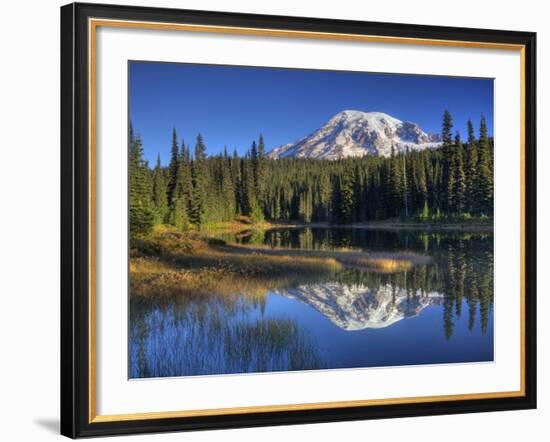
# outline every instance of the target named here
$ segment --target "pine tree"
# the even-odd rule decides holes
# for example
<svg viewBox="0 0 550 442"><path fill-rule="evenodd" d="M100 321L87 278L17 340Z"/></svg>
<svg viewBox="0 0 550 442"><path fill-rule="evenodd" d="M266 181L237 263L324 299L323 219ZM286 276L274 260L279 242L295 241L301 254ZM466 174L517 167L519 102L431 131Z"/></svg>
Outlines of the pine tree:
<svg viewBox="0 0 550 442"><path fill-rule="evenodd" d="M464 169L463 152L463 148L460 135L457 131L455 138L454 167L454 187L453 191L454 199L454 208L456 213L463 213L465 208L466 196L466 179Z"/></svg>
<svg viewBox="0 0 550 442"><path fill-rule="evenodd" d="M391 155L389 160L388 191L388 200L387 200L390 216L398 216L401 214L404 204L404 185L402 161L400 156L396 155L394 146L392 144L391 151Z"/></svg>
<svg viewBox="0 0 550 442"><path fill-rule="evenodd" d="M253 141L250 150L250 158L251 160L254 179L254 184L256 187L256 182L257 178L256 178L258 166L258 151L256 141Z"/></svg>
<svg viewBox="0 0 550 442"><path fill-rule="evenodd" d="M177 228L184 231L189 230L190 226L190 221L188 213L188 207L185 199L183 195L177 194L174 198L173 202L173 206L170 215L170 224L174 225Z"/></svg>
<svg viewBox="0 0 550 442"><path fill-rule="evenodd" d="M403 212L406 219L409 215L409 188L407 174L407 169L406 164L405 155L402 155L402 159L401 164L402 162L403 185ZM407 148L407 155L409 153Z"/></svg>
<svg viewBox="0 0 550 442"><path fill-rule="evenodd" d="M130 234L133 238L137 235L149 233L154 225L154 212L151 203L151 192L150 183L148 179L148 168L147 164L143 159L143 145L140 136L134 137L133 132L129 134L129 140L133 141L129 148L129 212Z"/></svg>
<svg viewBox="0 0 550 442"><path fill-rule="evenodd" d="M192 222L199 227L207 221L206 217L207 207L207 185L208 183L206 159L206 148L201 134L199 132L195 146L195 151L194 160L192 163L192 178L193 188L191 200L191 208L190 213Z"/></svg>
<svg viewBox="0 0 550 442"><path fill-rule="evenodd" d="M316 217L318 221L325 222L330 221L330 216L331 206L330 206L332 191L332 187L330 178L329 174L323 171L319 175L317 185L318 204L315 205L314 209L316 213Z"/></svg>
<svg viewBox="0 0 550 442"><path fill-rule="evenodd" d="M441 189L442 204L444 209L451 211L453 211L454 207L449 207L449 203L452 204L454 199L453 190L454 182L454 178L453 174L449 172L453 158L453 144L452 133L453 123L451 115L449 111L445 110L443 115L442 134L442 144L441 151L443 155L442 178L443 185Z"/></svg>
<svg viewBox="0 0 550 442"><path fill-rule="evenodd" d="M441 138L442 140L442 148L447 150L447 151L451 149L453 141L452 134L453 122L452 117L449 111L445 110L443 115L442 134Z"/></svg>
<svg viewBox="0 0 550 442"><path fill-rule="evenodd" d="M182 139L180 154L178 160L178 183L177 187L180 187L179 191L184 194L190 205L193 184L192 179L191 164L189 146L186 145Z"/></svg>
<svg viewBox="0 0 550 442"><path fill-rule="evenodd" d="M236 215L242 215L244 212L243 195L242 188L243 190L242 181L242 161L238 154L235 148L231 160L231 175L233 187L235 194L235 205Z"/></svg>
<svg viewBox="0 0 550 442"><path fill-rule="evenodd" d="M429 213L428 204L428 182L426 168L426 162L424 161L425 155L421 154L420 155L416 163L417 190L418 194L417 203L418 207L422 207L423 214L428 211Z"/></svg>
<svg viewBox="0 0 550 442"><path fill-rule="evenodd" d="M430 197L429 204L432 210L439 211L445 204L444 200L443 183L443 167L442 160L437 161L433 161L433 164L431 168L432 172L428 186L430 193Z"/></svg>
<svg viewBox="0 0 550 442"><path fill-rule="evenodd" d="M265 156L265 144L264 139L262 134L260 134L258 143L257 160L255 175L256 191L259 204L264 210L265 208L266 179L266 162L267 160Z"/></svg>
<svg viewBox="0 0 550 442"><path fill-rule="evenodd" d="M340 174L336 177L334 189L333 203L335 219L334 219L337 224L345 224L353 222L353 218L355 202L354 195L354 187L355 179L353 166L350 162L346 162Z"/></svg>
<svg viewBox="0 0 550 442"><path fill-rule="evenodd" d="M188 230L190 226L191 197L192 193L192 179L189 158L189 151L182 139L181 148L177 160L177 174L175 190L174 190L172 207L170 209L170 223L182 230Z"/></svg>
<svg viewBox="0 0 550 442"><path fill-rule="evenodd" d="M133 127L133 125L131 121L129 122L128 139L128 143L130 153L134 145L135 139Z"/></svg>
<svg viewBox="0 0 550 442"><path fill-rule="evenodd" d="M160 160L160 154L158 154L155 168L152 177L152 200L156 215L156 219L157 223L163 223L168 213L167 196L167 188Z"/></svg>
<svg viewBox="0 0 550 442"><path fill-rule="evenodd" d="M354 193L355 207L353 219L357 222L361 222L366 220L367 206L366 208L367 202L365 195L366 191L366 172L361 166L359 162L355 164L354 173L355 178L354 183Z"/></svg>
<svg viewBox="0 0 550 442"><path fill-rule="evenodd" d="M230 221L234 219L236 211L235 202L236 202L234 185L231 176L231 164L226 150L224 150L224 156L221 164L220 179L220 189L219 191L222 198L222 204L223 208L222 219L224 221Z"/></svg>
<svg viewBox="0 0 550 442"><path fill-rule="evenodd" d="M244 210L245 214L249 216L251 220L255 223L263 221L263 214L257 200L256 189L255 166L257 166L257 149L255 141L254 141L248 154L243 161L243 184L244 196L243 194Z"/></svg>
<svg viewBox="0 0 550 442"><path fill-rule="evenodd" d="M468 143L466 153L465 167L466 183L466 207L468 212L474 213L478 213L478 200L477 202L478 192L477 186L478 182L478 150L473 125L470 119L468 122Z"/></svg>
<svg viewBox="0 0 550 442"><path fill-rule="evenodd" d="M167 203L170 210L172 210L173 206L173 199L177 181L178 169L179 154L177 138L176 129L173 127L172 138L171 153L171 157L170 162L168 167L169 171L169 177L167 187Z"/></svg>
<svg viewBox="0 0 550 442"><path fill-rule="evenodd" d="M252 163L250 157L250 151L248 151L242 160L242 199L243 215L250 215L251 205L251 201L255 198L254 185L253 170Z"/></svg>
<svg viewBox="0 0 550 442"><path fill-rule="evenodd" d="M310 188L306 186L306 188L299 192L299 216L300 220L307 223L311 222L313 209L312 193Z"/></svg>
<svg viewBox="0 0 550 442"><path fill-rule="evenodd" d="M480 132L478 150L478 187L481 212L487 215L492 215L493 211L493 172L491 166L491 150L487 133L487 129L485 117L482 116L480 124Z"/></svg>

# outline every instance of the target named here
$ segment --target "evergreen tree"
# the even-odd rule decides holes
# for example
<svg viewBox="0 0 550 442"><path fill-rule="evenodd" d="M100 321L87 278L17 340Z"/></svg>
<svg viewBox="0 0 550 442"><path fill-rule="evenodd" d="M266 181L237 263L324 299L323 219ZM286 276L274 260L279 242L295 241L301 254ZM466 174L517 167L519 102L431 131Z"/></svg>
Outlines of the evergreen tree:
<svg viewBox="0 0 550 442"><path fill-rule="evenodd" d="M267 160L265 156L265 144L264 139L262 134L260 134L258 144L257 158L256 165L255 178L257 198L259 202L260 207L265 208L266 179L266 162Z"/></svg>
<svg viewBox="0 0 550 442"><path fill-rule="evenodd" d="M428 181L426 169L426 163L424 159L426 157L421 153L416 163L415 173L417 185L417 190L416 207L422 207L422 213L429 212L428 203Z"/></svg>
<svg viewBox="0 0 550 442"><path fill-rule="evenodd" d="M130 133L128 138L133 142L129 147L129 220L131 237L141 234L146 234L150 232L154 224L154 212L151 203L151 191L150 182L148 179L148 168L147 164L143 159L143 145L140 137Z"/></svg>
<svg viewBox="0 0 550 442"><path fill-rule="evenodd" d="M299 217L301 221L308 223L312 221L313 205L312 194L311 189L308 187L299 192Z"/></svg>
<svg viewBox="0 0 550 442"><path fill-rule="evenodd" d="M406 160L403 154L401 157L403 180L403 212L405 217L409 217L409 199L410 201L409 192L409 188L407 174ZM407 154L409 153L407 148Z"/></svg>
<svg viewBox="0 0 550 442"><path fill-rule="evenodd" d="M445 188L446 200L446 209L448 213L453 214L457 213L457 195L455 194L456 188L456 176L455 171L457 167L457 163L456 152L451 152L450 157L447 162L446 175L447 180Z"/></svg>
<svg viewBox="0 0 550 442"><path fill-rule="evenodd" d="M334 221L338 224L345 224L353 222L354 207L355 203L354 194L354 184L355 180L354 171L352 164L346 161L341 172L335 179L335 184L334 191L336 194L334 197Z"/></svg>
<svg viewBox="0 0 550 442"><path fill-rule="evenodd" d="M258 150L257 146L256 141L253 141L250 150L250 157L253 174L254 180L254 186L256 187L257 176L258 164Z"/></svg>
<svg viewBox="0 0 550 442"><path fill-rule="evenodd" d="M400 156L396 155L394 146L392 144L391 151L391 156L389 160L389 170L387 190L388 194L387 202L389 211L389 216L394 217L399 216L403 209L404 203L404 183L402 162Z"/></svg>
<svg viewBox="0 0 550 442"><path fill-rule="evenodd" d="M193 187L191 199L191 206L190 213L192 222L199 227L207 221L206 217L207 209L207 187L208 181L207 173L208 169L206 163L206 148L201 134L199 133L196 139L194 160L192 163L192 181Z"/></svg>
<svg viewBox="0 0 550 442"><path fill-rule="evenodd" d="M367 206L366 195L366 171L362 168L361 168L359 163L356 163L354 170L354 194L355 208L353 217L354 221L359 222L366 220Z"/></svg>
<svg viewBox="0 0 550 442"><path fill-rule="evenodd" d="M190 228L191 208L191 198L193 189L191 171L189 150L182 139L179 155L177 159L177 173L176 184L173 197L173 203L170 209L170 223L182 230L187 230Z"/></svg>
<svg viewBox="0 0 550 442"><path fill-rule="evenodd" d="M244 204L245 214L249 216L253 222L261 222L263 219L263 214L258 202L256 192L256 179L255 168L257 165L257 149L255 141L254 141L247 157L243 161L243 178L244 196L243 200Z"/></svg>
<svg viewBox="0 0 550 442"><path fill-rule="evenodd" d="M156 163L152 178L152 200L156 215L155 220L156 218L157 223L163 223L168 213L167 194L167 188L160 160L160 154L158 154Z"/></svg>
<svg viewBox="0 0 550 442"><path fill-rule="evenodd" d="M466 179L464 169L463 152L463 148L459 133L457 131L455 139L454 164L454 169L451 171L454 176L454 186L453 190L454 202L454 210L456 213L460 213L464 212L466 199Z"/></svg>
<svg viewBox="0 0 550 442"><path fill-rule="evenodd" d="M480 124L480 132L478 148L478 189L481 212L487 215L492 215L493 211L493 173L491 165L492 164L490 143L489 142L485 117L482 116Z"/></svg>
<svg viewBox="0 0 550 442"><path fill-rule="evenodd" d="M134 145L135 139L133 127L133 125L131 121L129 122L128 139L128 143L130 153Z"/></svg>
<svg viewBox="0 0 550 442"><path fill-rule="evenodd" d="M443 115L442 134L441 138L442 140L442 148L447 151L445 154L448 154L448 151L451 149L453 141L452 134L453 122L452 117L449 111L445 110Z"/></svg>
<svg viewBox="0 0 550 442"><path fill-rule="evenodd" d="M442 179L444 184L441 189L442 204L444 209L452 211L453 207L449 207L449 203L453 204L454 197L452 193L454 184L454 175L448 171L451 167L451 163L454 157L452 154L453 148L453 144L452 133L453 123L450 111L446 110L444 112L442 128L442 145L441 150L443 155L442 174Z"/></svg>
<svg viewBox="0 0 550 442"><path fill-rule="evenodd" d="M231 174L231 164L226 150L224 150L224 155L221 163L220 178L220 187L219 191L222 199L222 221L229 221L234 219L236 212L236 203L235 190Z"/></svg>
<svg viewBox="0 0 550 442"><path fill-rule="evenodd" d="M188 204L188 210L190 210L190 204L192 193L193 186L191 166L190 153L189 146L186 145L182 139L180 154L178 160L178 173L177 188L180 194L183 194Z"/></svg>
<svg viewBox="0 0 550 442"><path fill-rule="evenodd" d="M236 149L234 149L233 155L231 159L231 177L234 191L235 195L235 205L236 215L242 215L244 212L243 194L242 177L242 162L240 157L239 157Z"/></svg>
<svg viewBox="0 0 550 442"><path fill-rule="evenodd" d="M331 182L330 175L324 171L321 171L318 176L317 183L317 189L315 199L317 203L314 207L315 215L317 221L326 222L330 221L331 202L332 188Z"/></svg>
<svg viewBox="0 0 550 442"><path fill-rule="evenodd" d="M188 213L188 209L187 204L185 199L182 194L178 194L174 197L172 209L170 213L170 223L179 229L185 231L190 228L190 221Z"/></svg>
<svg viewBox="0 0 550 442"><path fill-rule="evenodd" d="M169 165L169 175L167 187L167 203L170 210L171 211L173 207L173 199L176 186L177 182L178 170L179 153L176 130L177 129L173 128L172 137L171 153L171 157Z"/></svg>
<svg viewBox="0 0 550 442"><path fill-rule="evenodd" d="M473 213L478 213L478 200L477 202L478 192L477 186L478 182L478 150L473 125L470 119L468 121L468 143L466 153L465 167L466 183L466 203L467 211Z"/></svg>

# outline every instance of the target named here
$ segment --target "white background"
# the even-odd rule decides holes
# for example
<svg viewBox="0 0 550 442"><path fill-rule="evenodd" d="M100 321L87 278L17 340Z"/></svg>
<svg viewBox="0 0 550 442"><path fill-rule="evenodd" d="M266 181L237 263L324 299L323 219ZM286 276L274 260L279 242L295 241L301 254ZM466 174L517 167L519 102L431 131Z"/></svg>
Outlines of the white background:
<svg viewBox="0 0 550 442"><path fill-rule="evenodd" d="M0 221L2 273L0 293L2 297L0 385L2 421L0 435L5 440L46 440L58 437L59 303L59 88L59 1L10 2L3 8L0 44L3 65L0 71L0 115L3 153L0 163ZM540 319L550 304L545 296L544 263L550 245L544 231L539 229L539 410L528 411L285 427L132 437L125 440L168 440L211 441L221 439L232 441L299 439L328 440L345 437L391 440L399 438L428 441L462 441L466 438L504 440L524 439L545 440L549 434L548 382L543 372L548 368L550 325ZM451 9L442 2L394 0L390 6L385 2L369 3L342 0L331 3L279 1L269 3L235 0L229 5L222 1L124 1L129 4L309 16L538 31L539 101L539 227L549 216L542 192L550 183L542 174L548 155L543 148L547 142L542 124L550 98L544 77L548 77L548 63L544 56L550 43L550 33L544 31L550 18L540 2L484 2L464 0Z"/></svg>

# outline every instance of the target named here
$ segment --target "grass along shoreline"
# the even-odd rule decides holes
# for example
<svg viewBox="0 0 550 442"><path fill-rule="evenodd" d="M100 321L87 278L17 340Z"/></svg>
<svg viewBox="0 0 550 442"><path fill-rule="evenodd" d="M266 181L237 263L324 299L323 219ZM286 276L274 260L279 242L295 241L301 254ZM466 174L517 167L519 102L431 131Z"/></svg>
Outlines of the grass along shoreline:
<svg viewBox="0 0 550 442"><path fill-rule="evenodd" d="M227 233L237 233L248 229L258 231L263 230L311 228L352 229L395 230L412 230L445 231L486 232L492 232L494 225L492 218L481 219L475 218L468 220L454 221L442 220L438 221L430 220L423 221L415 220L402 220L398 218L384 220L345 224L334 224L323 222L275 221L264 221L257 223L253 223L248 217L242 216L231 222L223 222L207 224L199 230L192 230L192 232L199 232L208 235L217 235Z"/></svg>
<svg viewBox="0 0 550 442"><path fill-rule="evenodd" d="M418 231L422 230L431 231L453 231L476 232L493 232L493 220L481 221L478 220L457 222L445 221L438 222L430 221L412 221L386 220L384 221L374 221L363 223L342 224L338 225L326 223L319 223L315 222L309 223L302 223L298 222L288 223L269 223L269 229L286 228L320 228L343 229L361 229L384 230L411 230Z"/></svg>
<svg viewBox="0 0 550 442"><path fill-rule="evenodd" d="M393 272L406 270L417 264L429 262L429 257L413 253L369 253L352 249L324 250L303 250L232 244L208 235L211 231L194 231L185 233L166 227L160 227L147 237L135 238L131 241L130 278L130 293L132 298L138 298L183 296L228 295L246 294L252 296L262 296L270 288L283 288L331 278L345 267L350 267L383 272Z"/></svg>
<svg viewBox="0 0 550 442"><path fill-rule="evenodd" d="M401 252L397 253L381 252L367 252L344 248L332 250L315 250L280 248L274 248L266 246L260 246L256 245L252 246L231 244L232 245L219 245L215 246L217 249L234 253L254 254L258 257L272 256L290 258L300 258L311 259L315 258L324 259L333 259L343 266L371 270L386 272L390 272L406 270L417 264L424 264L429 262L430 258L426 256L411 252Z"/></svg>

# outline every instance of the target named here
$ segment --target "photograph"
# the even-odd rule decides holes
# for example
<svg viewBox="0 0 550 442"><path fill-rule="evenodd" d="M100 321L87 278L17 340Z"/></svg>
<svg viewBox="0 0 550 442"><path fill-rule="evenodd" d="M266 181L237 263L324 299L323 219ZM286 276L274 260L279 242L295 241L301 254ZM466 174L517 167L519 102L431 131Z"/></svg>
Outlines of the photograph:
<svg viewBox="0 0 550 442"><path fill-rule="evenodd" d="M537 406L537 337L536 32L483 27L486 13L468 28L447 22L444 14L432 23L390 22L368 15L338 19L337 8L323 18L312 17L308 8L295 16L238 12L76 3L61 7L61 264L61 389L61 434L74 438L81 437L371 420L533 409ZM427 434L409 430L395 434Z"/></svg>
<svg viewBox="0 0 550 442"><path fill-rule="evenodd" d="M494 149L494 78L182 63L128 60L128 379L132 379L389 367L403 367L403 374L418 364L478 364L494 362Z"/></svg>
<svg viewBox="0 0 550 442"><path fill-rule="evenodd" d="M0 389L4 414L0 442L42 442L110 437L112 441L333 442L342 439L420 442L539 441L550 427L550 387L540 372L549 358L550 321L544 321L550 241L544 230L550 175L544 173L545 156L550 166L550 137L539 108L550 108L550 86L542 88L550 37L543 2L523 3L513 9L497 3L467 0L452 8L432 0L380 2L214 1L127 0L123 2L7 1L3 26L2 115L3 167L0 172L3 271L0 282L5 314L0 322L3 360Z"/></svg>

